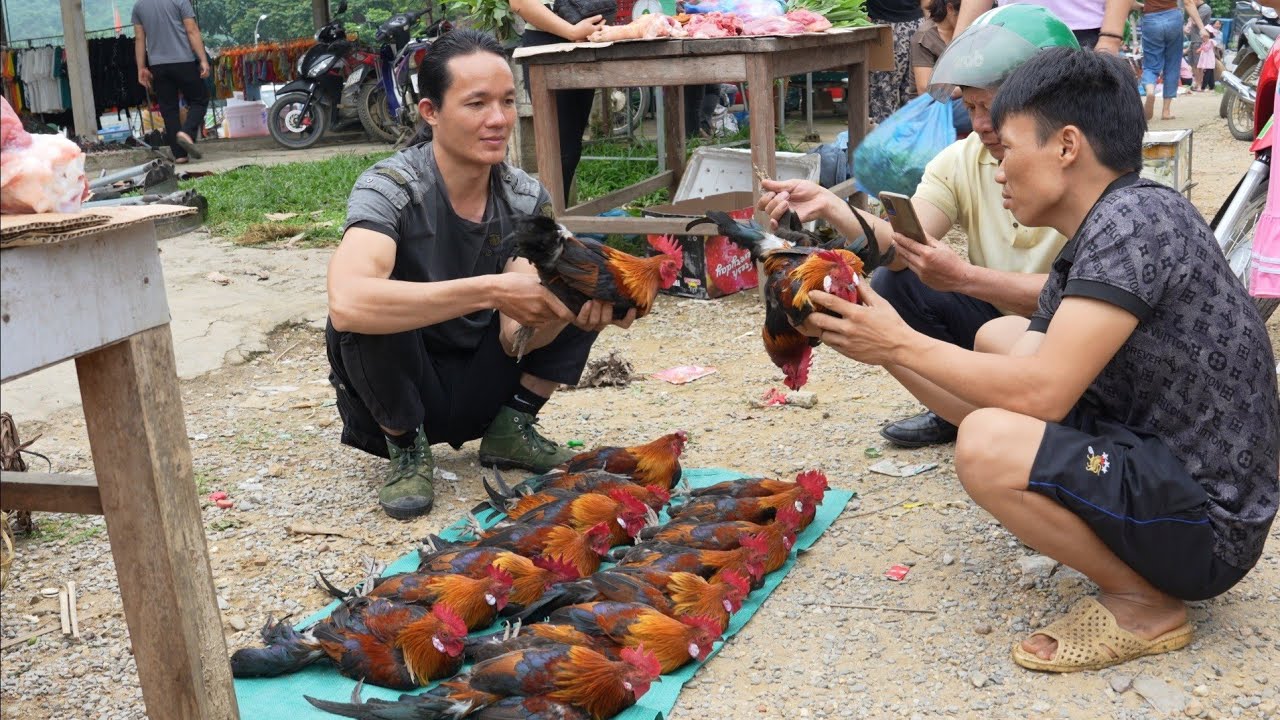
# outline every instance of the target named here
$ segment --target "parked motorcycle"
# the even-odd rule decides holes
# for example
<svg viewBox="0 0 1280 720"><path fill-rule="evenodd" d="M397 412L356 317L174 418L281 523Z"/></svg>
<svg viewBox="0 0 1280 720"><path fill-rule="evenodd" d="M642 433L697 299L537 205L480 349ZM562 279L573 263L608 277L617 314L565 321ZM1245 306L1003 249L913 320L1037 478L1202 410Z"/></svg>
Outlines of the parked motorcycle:
<svg viewBox="0 0 1280 720"><path fill-rule="evenodd" d="M1227 120L1229 130L1237 140L1253 140L1256 134L1253 121L1254 109L1254 91L1257 86L1259 70L1280 32L1280 22L1275 11L1254 2L1248 3L1257 14L1244 22L1235 59L1235 66L1231 72L1224 73L1223 81L1226 86L1222 102L1222 114Z"/></svg>
<svg viewBox="0 0 1280 720"><path fill-rule="evenodd" d="M427 29L424 36L416 39L411 36L413 28L424 14L430 16L429 8L418 11L396 14L379 26L374 39L379 43L378 62L368 69L360 69L360 89L356 104L360 121L367 133L375 139L393 143L414 132L418 121L417 107L419 98L417 71L435 40L452 29L452 24L446 20L435 21Z"/></svg>
<svg viewBox="0 0 1280 720"><path fill-rule="evenodd" d="M298 62L298 79L291 81L277 91L276 98L268 113L268 126L271 136L284 147L291 149L304 149L312 146L330 129L359 122L356 100L360 87L343 81L352 67L358 70L376 65L377 56L348 41L345 27L341 18L348 8L344 0L338 6L334 19L315 33L317 42Z"/></svg>
<svg viewBox="0 0 1280 720"><path fill-rule="evenodd" d="M1211 222L1216 238L1234 273L1247 286L1254 233L1266 203L1268 192L1273 139L1276 134L1273 125L1274 107L1277 79L1280 75L1280 54L1270 54L1258 68L1257 98L1252 119L1253 127L1258 129L1250 149L1255 155L1255 159ZM1264 320L1274 313L1280 300L1272 298L1255 298L1256 305Z"/></svg>

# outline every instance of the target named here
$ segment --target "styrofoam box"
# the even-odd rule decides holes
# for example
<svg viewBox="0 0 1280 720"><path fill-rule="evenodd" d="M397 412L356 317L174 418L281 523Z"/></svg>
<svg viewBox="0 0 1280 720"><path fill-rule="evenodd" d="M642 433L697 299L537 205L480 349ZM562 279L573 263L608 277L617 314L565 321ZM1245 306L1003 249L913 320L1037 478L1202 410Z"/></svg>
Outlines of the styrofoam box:
<svg viewBox="0 0 1280 720"><path fill-rule="evenodd" d="M751 192L753 188L753 173L750 150L734 148L698 148L692 154L673 200L677 202L685 200L732 192ZM816 154L777 152L775 180L809 179L816 182L820 176L820 157Z"/></svg>
<svg viewBox="0 0 1280 720"><path fill-rule="evenodd" d="M225 123L228 138L266 137L269 133L267 123L267 109L265 103L259 101L232 105L228 105L225 110Z"/></svg>

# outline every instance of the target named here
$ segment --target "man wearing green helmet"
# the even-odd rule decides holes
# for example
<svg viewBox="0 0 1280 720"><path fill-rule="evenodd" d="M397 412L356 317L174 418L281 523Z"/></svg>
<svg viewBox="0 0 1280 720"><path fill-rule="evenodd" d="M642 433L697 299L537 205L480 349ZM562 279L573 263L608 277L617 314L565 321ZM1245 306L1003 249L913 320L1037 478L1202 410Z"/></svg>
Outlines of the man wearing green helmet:
<svg viewBox="0 0 1280 720"><path fill-rule="evenodd" d="M1000 187L995 178L1003 152L989 113L997 88L1011 72L1039 51L1054 47L1080 47L1069 27L1042 7L1010 4L985 13L955 39L937 61L930 81L944 92L957 85L973 122L974 133L944 150L927 166L912 203L928 239L923 245L894 234L888 223L865 212L862 216L871 223L882 251L897 246L897 257L889 267L874 273L871 283L876 292L894 306L912 328L931 337L969 349L1001 352L1025 330L1053 260L1067 239L1053 229L1021 226L1003 206ZM862 233L849 205L819 185L806 181L765 182L760 207L776 219L791 208L805 221L821 217L850 238ZM884 427L882 436L903 447L921 447L955 440L956 427L929 410ZM969 263L938 239L958 224L967 233ZM919 398L919 380L913 374L889 366L889 371ZM979 331L989 321L1004 316L1008 319Z"/></svg>

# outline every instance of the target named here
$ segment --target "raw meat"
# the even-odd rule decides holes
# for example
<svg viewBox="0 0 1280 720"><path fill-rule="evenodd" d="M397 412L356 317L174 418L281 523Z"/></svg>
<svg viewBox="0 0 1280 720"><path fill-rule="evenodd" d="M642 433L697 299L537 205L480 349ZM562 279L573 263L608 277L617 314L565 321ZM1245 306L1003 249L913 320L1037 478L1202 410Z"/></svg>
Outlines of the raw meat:
<svg viewBox="0 0 1280 720"><path fill-rule="evenodd" d="M810 10L804 9L798 9L786 14L787 18L802 24L807 32L821 32L831 28L833 24L821 15Z"/></svg>
<svg viewBox="0 0 1280 720"><path fill-rule="evenodd" d="M779 35L802 34L806 32L805 25L786 16L755 18L747 20L743 25L743 34L748 35Z"/></svg>
<svg viewBox="0 0 1280 720"><path fill-rule="evenodd" d="M685 37L686 33L683 27L673 18L666 15L654 13L640 16L627 25L617 26L606 26L592 34L589 39L593 42L608 42L633 39L653 39L661 37Z"/></svg>
<svg viewBox="0 0 1280 720"><path fill-rule="evenodd" d="M684 28L690 38L715 38L739 36L743 34L743 23L741 18L735 14L714 12L710 13L690 16L688 21Z"/></svg>
<svg viewBox="0 0 1280 720"><path fill-rule="evenodd" d="M15 214L52 212L77 213L89 191L84 169L84 154L76 144L60 136L27 133L6 99L0 98L0 213Z"/></svg>

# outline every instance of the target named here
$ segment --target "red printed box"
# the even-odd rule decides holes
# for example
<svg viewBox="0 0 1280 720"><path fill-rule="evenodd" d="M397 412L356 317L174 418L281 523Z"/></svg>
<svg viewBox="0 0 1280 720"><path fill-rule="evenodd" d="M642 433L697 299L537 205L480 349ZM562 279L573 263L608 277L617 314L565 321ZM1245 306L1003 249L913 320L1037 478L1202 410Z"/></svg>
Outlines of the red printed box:
<svg viewBox="0 0 1280 720"><path fill-rule="evenodd" d="M757 287L758 277L749 252L721 236L678 235L674 238L679 242L683 250L684 264L680 279L666 293L679 296L703 299L716 298ZM740 220L750 220L754 213L753 195L748 192L734 192L687 200L645 209L643 214L650 217L687 218L691 219L703 216L708 210L721 210Z"/></svg>

